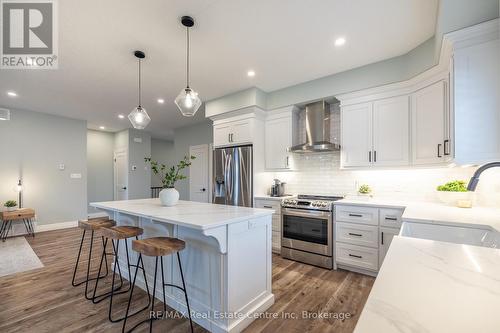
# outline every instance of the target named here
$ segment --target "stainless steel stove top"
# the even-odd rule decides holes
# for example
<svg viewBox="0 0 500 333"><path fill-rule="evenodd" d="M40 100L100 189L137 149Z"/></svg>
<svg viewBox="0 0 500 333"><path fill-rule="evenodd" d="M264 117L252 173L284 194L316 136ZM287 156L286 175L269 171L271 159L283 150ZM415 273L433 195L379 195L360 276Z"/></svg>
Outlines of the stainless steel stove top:
<svg viewBox="0 0 500 333"><path fill-rule="evenodd" d="M313 195L298 195L297 197L284 199L282 202L282 207L289 208L295 208L308 210L333 211L333 202L345 198L342 196L335 196Z"/></svg>

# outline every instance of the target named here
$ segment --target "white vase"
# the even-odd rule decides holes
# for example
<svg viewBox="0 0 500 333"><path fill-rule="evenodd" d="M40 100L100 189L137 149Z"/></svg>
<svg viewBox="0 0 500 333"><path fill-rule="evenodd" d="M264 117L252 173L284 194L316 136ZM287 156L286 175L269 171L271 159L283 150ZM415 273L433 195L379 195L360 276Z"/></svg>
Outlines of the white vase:
<svg viewBox="0 0 500 333"><path fill-rule="evenodd" d="M179 199L179 192L174 188L165 188L160 191L159 196L162 205L165 206L172 206L176 205Z"/></svg>
<svg viewBox="0 0 500 333"><path fill-rule="evenodd" d="M13 207L7 207L7 211L9 211L9 212L17 210L17 206Z"/></svg>

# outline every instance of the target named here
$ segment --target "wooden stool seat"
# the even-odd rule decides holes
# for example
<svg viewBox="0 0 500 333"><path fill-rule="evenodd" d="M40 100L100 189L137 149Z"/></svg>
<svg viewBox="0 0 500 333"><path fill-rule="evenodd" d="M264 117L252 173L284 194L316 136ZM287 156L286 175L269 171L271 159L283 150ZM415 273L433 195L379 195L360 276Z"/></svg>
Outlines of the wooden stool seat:
<svg viewBox="0 0 500 333"><path fill-rule="evenodd" d="M100 229L101 233L104 237L116 240L125 239L132 237L136 237L143 234L143 229L138 227L132 226L113 226L111 227L107 227Z"/></svg>
<svg viewBox="0 0 500 333"><path fill-rule="evenodd" d="M141 253L148 256L162 256L181 251L185 248L185 242L181 240L176 238L166 237L154 237L150 238L132 241L132 247L134 251Z"/></svg>
<svg viewBox="0 0 500 333"><path fill-rule="evenodd" d="M112 227L116 225L115 221L111 220L107 217L103 217L101 218L94 218L86 220L79 220L78 222L78 226L83 229L86 230L98 230L105 227Z"/></svg>

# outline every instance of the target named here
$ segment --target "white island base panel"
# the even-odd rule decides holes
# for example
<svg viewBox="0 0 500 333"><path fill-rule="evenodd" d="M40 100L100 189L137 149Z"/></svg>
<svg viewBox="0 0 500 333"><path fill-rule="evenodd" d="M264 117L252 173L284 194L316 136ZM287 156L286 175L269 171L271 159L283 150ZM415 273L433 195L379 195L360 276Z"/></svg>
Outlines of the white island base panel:
<svg viewBox="0 0 500 333"><path fill-rule="evenodd" d="M186 242L186 247L180 254L193 321L211 332L240 332L275 302L272 292L271 215L254 217L249 219L204 230L179 225L174 222L157 221L152 218L104 209L119 225L129 225L144 228L143 238L163 236L180 238ZM165 282L182 286L176 255L164 256ZM175 288L165 287L167 304L185 315L187 311L183 292ZM143 256L150 291L152 295L155 257ZM119 262L123 276L128 279L128 275L124 243L120 240ZM156 291L157 299L163 300L159 263ZM135 285L145 290L145 285L142 273L139 269ZM130 240L128 240L131 264L136 265L138 256L132 249ZM177 320L174 318L168 318L164 320ZM132 278L136 270L132 269Z"/></svg>

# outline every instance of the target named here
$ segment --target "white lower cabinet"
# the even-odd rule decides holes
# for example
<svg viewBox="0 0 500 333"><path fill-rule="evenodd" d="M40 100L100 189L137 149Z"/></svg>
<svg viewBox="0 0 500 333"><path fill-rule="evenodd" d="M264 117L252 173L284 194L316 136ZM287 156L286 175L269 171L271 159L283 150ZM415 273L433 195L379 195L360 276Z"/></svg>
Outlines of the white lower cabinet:
<svg viewBox="0 0 500 333"><path fill-rule="evenodd" d="M255 199L255 208L273 209L274 211L272 218L272 249L274 253L281 253L281 200L263 199Z"/></svg>
<svg viewBox="0 0 500 333"><path fill-rule="evenodd" d="M393 238L395 236L399 234L400 229L383 227L380 227L380 237L379 258L379 265L381 266L384 259L386 255Z"/></svg>
<svg viewBox="0 0 500 333"><path fill-rule="evenodd" d="M398 234L401 226L402 208L381 208L368 205L343 205L339 204L335 206L335 259L337 264L342 268L372 275L376 274L381 266L389 247L393 237Z"/></svg>
<svg viewBox="0 0 500 333"><path fill-rule="evenodd" d="M378 271L378 249L360 246L344 243L338 242L336 245L336 259L338 264L343 264L373 271Z"/></svg>

